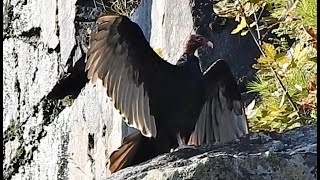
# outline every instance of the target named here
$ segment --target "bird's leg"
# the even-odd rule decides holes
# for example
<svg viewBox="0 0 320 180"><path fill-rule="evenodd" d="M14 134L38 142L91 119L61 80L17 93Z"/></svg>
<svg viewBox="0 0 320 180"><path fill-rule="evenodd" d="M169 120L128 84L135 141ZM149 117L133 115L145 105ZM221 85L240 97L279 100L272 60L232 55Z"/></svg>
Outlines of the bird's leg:
<svg viewBox="0 0 320 180"><path fill-rule="evenodd" d="M181 149L190 148L194 148L192 149L196 148L194 146L186 145L185 140L185 138L183 137L181 137L180 132L176 134L177 139L178 143L179 146L173 151L177 151Z"/></svg>

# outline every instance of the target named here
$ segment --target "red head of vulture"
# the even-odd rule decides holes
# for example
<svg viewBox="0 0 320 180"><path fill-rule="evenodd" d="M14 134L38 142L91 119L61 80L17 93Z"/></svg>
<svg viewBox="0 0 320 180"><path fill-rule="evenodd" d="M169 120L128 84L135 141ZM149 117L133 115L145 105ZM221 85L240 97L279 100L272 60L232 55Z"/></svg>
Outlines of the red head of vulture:
<svg viewBox="0 0 320 180"><path fill-rule="evenodd" d="M125 117L127 125L135 127L139 131L125 138L120 148L111 154L109 161L109 168L112 173L129 166L137 164L178 147L186 144L195 145L211 142L223 142L234 139L248 133L247 123L236 81L225 61L219 60L212 64L204 73L200 70L199 59L193 54L200 46L214 46L211 42L200 35L191 35L185 47L185 51L177 65L172 65L158 56L150 46L139 26L126 17L118 15L109 16L105 15L98 19L99 24L97 32L91 38L87 58L86 69L88 78L94 83L100 79L114 105Z"/></svg>

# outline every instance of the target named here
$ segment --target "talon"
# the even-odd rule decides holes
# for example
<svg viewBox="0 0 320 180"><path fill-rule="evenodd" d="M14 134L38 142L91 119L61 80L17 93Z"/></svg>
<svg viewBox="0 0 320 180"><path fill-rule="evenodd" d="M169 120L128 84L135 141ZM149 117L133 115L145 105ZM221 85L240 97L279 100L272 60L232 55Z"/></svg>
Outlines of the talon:
<svg viewBox="0 0 320 180"><path fill-rule="evenodd" d="M179 146L175 149L172 151L177 151L181 149L192 148L190 149L195 149L195 146L190 145L186 145L185 140L185 138L183 137L181 137L180 133L181 132L177 133L176 137L177 137L178 144Z"/></svg>

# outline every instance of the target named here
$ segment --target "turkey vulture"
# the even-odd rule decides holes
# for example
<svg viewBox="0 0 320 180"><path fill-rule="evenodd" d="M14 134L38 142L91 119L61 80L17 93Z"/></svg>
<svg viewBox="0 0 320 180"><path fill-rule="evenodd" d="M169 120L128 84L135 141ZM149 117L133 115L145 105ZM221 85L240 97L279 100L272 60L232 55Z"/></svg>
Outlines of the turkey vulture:
<svg viewBox="0 0 320 180"><path fill-rule="evenodd" d="M150 46L139 26L127 17L119 15L104 15L98 18L99 25L97 33L93 34L90 40L90 47L87 53L87 61L86 65L87 77L95 84L97 80L101 80L102 84L106 89L107 95L111 98L114 105L125 118L127 124L139 130L124 139L121 147L110 155L109 162L109 168L112 173L129 166L137 164L152 158L160 154L168 152L172 149L189 145L198 145L210 142L225 142L241 136L248 133L247 124L237 84L227 64L223 60L219 60L212 64L205 72L201 71L199 60L194 54L199 47L214 46L209 40L197 34L191 35L186 44L184 53L176 65L172 65L158 56Z"/></svg>

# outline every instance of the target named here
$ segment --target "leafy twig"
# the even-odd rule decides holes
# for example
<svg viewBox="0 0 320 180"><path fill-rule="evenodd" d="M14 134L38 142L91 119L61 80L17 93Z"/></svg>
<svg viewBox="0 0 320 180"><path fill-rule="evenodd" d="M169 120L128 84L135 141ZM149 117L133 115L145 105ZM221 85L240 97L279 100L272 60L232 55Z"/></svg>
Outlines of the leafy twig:
<svg viewBox="0 0 320 180"><path fill-rule="evenodd" d="M261 42L260 37L261 39L260 34L258 23L258 19L255 12L253 14L256 22L256 26L255 24L256 28L256 30L258 38L259 45L261 46Z"/></svg>
<svg viewBox="0 0 320 180"><path fill-rule="evenodd" d="M288 98L289 102L295 111L297 111L299 118L300 116L300 115L298 111L298 109L295 105L291 97L288 92L284 86L282 82L278 76L278 75L274 69L272 68L274 67L270 67L271 70L277 80L280 85L282 89L286 94Z"/></svg>
<svg viewBox="0 0 320 180"><path fill-rule="evenodd" d="M277 22L267 27L268 30L262 35L261 40L262 41L266 36L273 28L275 26L280 24L280 20L279 22Z"/></svg>
<svg viewBox="0 0 320 180"><path fill-rule="evenodd" d="M290 104L293 108L296 112L297 111L299 118L300 116L298 109L295 105L291 97L286 89L283 84L281 80L278 76L276 72L273 68L274 67L270 67L270 69L274 75L281 88L285 93L288 98ZM239 0L237 1L239 2L242 15L245 17L246 22L246 26L248 29L251 35L263 56L266 57L266 56L261 47L261 46L258 41L251 29L247 22L247 20L244 14L245 11L244 10L242 6L242 5ZM258 26L258 24L256 21L256 25ZM297 0L294 4L296 4ZM257 31L259 31L258 29L257 27ZM292 8L291 6L290 10Z"/></svg>
<svg viewBox="0 0 320 180"><path fill-rule="evenodd" d="M270 31L270 29L271 31L273 27L280 24L281 23L285 22L285 17L288 16L289 13L295 9L300 0L296 0L288 10L289 11L284 11L286 12L282 14L280 18L279 19L278 17L279 21L273 24L266 28L268 29L266 33L265 32L261 39L261 42L265 37ZM241 4L240 5L241 7Z"/></svg>
<svg viewBox="0 0 320 180"><path fill-rule="evenodd" d="M265 4L262 8L262 10L261 10L259 15L257 19L257 23L259 21L262 16L263 11L264 13L265 6Z"/></svg>

